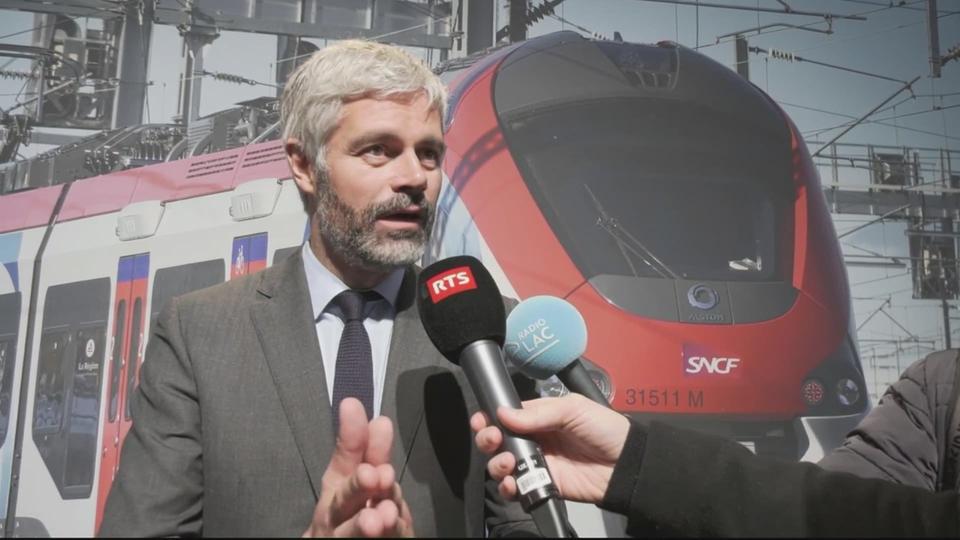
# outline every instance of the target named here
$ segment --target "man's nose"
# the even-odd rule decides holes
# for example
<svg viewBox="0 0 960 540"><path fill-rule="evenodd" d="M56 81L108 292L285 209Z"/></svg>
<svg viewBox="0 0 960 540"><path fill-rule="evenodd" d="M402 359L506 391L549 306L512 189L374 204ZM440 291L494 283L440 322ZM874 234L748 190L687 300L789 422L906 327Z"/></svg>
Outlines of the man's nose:
<svg viewBox="0 0 960 540"><path fill-rule="evenodd" d="M407 190L417 190L421 191L427 188L427 179L426 170L420 158L415 150L411 149L403 153L398 159L396 175L394 181L394 188L396 191Z"/></svg>

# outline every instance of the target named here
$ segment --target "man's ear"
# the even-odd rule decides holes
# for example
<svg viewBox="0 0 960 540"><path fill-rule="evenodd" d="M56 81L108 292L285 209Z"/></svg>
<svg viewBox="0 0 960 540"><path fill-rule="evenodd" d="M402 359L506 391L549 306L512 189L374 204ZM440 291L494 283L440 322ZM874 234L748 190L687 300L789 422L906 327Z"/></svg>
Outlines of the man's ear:
<svg viewBox="0 0 960 540"><path fill-rule="evenodd" d="M287 139L284 146L287 157L288 163L292 172L294 180L301 192L310 196L314 196L316 191L316 187L314 182L315 174L314 166L308 156L304 153L302 145L298 139L292 137Z"/></svg>

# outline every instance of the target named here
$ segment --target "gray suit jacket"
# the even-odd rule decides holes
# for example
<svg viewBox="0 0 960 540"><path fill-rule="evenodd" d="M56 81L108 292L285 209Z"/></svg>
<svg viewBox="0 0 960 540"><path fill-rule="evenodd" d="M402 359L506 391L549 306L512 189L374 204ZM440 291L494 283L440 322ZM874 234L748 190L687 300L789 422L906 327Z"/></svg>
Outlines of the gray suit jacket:
<svg viewBox="0 0 960 540"><path fill-rule="evenodd" d="M238 536L300 536L308 526L321 490L321 479L335 444L330 405L300 252L259 273L174 299L162 314L148 348L140 382L132 401L133 424L122 449L120 467L107 502L100 535L158 536L177 535ZM493 535L533 532L532 524L516 503L503 504L485 473L485 459L473 445L467 418L478 406L462 372L436 352L422 328L415 302L416 270L407 270L399 296L380 413L392 419L396 430L392 459L419 536L483 536L485 524Z"/></svg>

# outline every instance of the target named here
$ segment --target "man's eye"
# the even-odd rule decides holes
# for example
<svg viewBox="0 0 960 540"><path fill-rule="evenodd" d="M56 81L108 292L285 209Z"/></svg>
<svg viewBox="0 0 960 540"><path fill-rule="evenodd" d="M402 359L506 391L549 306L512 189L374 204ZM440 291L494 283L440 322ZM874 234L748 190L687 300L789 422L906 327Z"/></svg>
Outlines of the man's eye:
<svg viewBox="0 0 960 540"><path fill-rule="evenodd" d="M425 149L420 152L420 156L421 160L433 162L438 162L440 159L440 152L436 150L430 149Z"/></svg>
<svg viewBox="0 0 960 540"><path fill-rule="evenodd" d="M370 155L379 157L386 155L386 148L382 145L373 145L365 149L364 153Z"/></svg>

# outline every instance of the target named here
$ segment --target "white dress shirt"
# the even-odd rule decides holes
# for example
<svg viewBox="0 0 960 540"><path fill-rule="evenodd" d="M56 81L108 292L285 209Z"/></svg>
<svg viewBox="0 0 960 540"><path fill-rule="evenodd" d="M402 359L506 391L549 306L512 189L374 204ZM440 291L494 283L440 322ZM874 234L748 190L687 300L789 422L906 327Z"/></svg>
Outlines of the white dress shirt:
<svg viewBox="0 0 960 540"><path fill-rule="evenodd" d="M304 265L315 321L316 332L323 360L328 396L332 401L336 362L340 340L344 325L339 307L332 303L333 298L349 287L322 265L306 242L302 248ZM396 309L395 305L404 274L405 268L398 268L373 289L384 298L365 304L363 323L371 342L374 401L372 418L380 414L385 377Z"/></svg>

